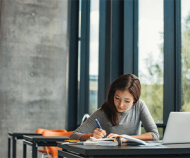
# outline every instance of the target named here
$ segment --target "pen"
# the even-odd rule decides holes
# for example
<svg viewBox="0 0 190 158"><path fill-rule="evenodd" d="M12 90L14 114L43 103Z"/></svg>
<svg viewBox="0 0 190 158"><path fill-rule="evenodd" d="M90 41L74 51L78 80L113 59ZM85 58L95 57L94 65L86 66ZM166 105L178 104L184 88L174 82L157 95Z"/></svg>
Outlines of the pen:
<svg viewBox="0 0 190 158"><path fill-rule="evenodd" d="M98 125L101 130L103 128L101 127L99 122L96 118L95 120Z"/></svg>
<svg viewBox="0 0 190 158"><path fill-rule="evenodd" d="M100 129L102 129L102 128L98 120L96 118L95 120ZM104 137L106 137L105 135Z"/></svg>

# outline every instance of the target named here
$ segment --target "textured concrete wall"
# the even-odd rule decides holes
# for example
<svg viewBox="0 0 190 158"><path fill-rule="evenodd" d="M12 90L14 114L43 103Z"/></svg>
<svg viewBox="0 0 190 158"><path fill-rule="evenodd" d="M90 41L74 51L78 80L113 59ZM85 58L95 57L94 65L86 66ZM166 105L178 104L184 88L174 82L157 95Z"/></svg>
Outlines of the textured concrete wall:
<svg viewBox="0 0 190 158"><path fill-rule="evenodd" d="M68 0L2 0L1 25L0 58L0 148L0 158L7 158L7 132L34 132L38 128L58 129L59 128L66 128L67 94L68 58L67 20L68 16ZM22 157L22 141L19 140L17 154L18 158Z"/></svg>

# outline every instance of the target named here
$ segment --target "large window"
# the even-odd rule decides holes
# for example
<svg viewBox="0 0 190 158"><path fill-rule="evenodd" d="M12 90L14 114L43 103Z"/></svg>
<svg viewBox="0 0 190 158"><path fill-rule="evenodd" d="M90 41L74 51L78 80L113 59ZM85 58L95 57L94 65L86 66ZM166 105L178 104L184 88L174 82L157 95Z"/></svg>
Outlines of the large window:
<svg viewBox="0 0 190 158"><path fill-rule="evenodd" d="M163 134L170 111L180 111L182 106L182 111L190 111L190 53L189 45L190 41L190 0L184 0L116 0L74 0L69 2L73 5L73 17L78 16L78 22L75 18L73 22L77 21L78 25L71 23L70 28L73 27L70 32L79 31L70 38L70 63L69 94L70 98L77 98L78 102L70 101L69 104L70 109L68 122L72 121L77 123L78 127L84 114L87 113L92 114L105 101L110 83L119 76L126 73L132 73L138 76L140 79L142 87L141 99L145 101L155 122L160 130L160 134ZM79 86L72 87L76 79ZM72 63L73 59L77 60L77 64L72 67L74 63ZM72 48L75 40L75 46L78 50ZM77 57L71 58L77 52ZM73 116L77 116L73 121ZM77 9L78 15L75 12ZM181 86L181 79L182 81L182 89Z"/></svg>
<svg viewBox="0 0 190 158"><path fill-rule="evenodd" d="M188 0L181 0L181 8L182 6L181 13L181 22L182 44L182 111L190 111L190 1Z"/></svg>
<svg viewBox="0 0 190 158"><path fill-rule="evenodd" d="M163 35L164 31L163 24L164 20L163 15L163 0L139 0L139 76L141 83L142 88L141 95L141 99L145 101L156 123L163 123L163 65L163 41Z"/></svg>

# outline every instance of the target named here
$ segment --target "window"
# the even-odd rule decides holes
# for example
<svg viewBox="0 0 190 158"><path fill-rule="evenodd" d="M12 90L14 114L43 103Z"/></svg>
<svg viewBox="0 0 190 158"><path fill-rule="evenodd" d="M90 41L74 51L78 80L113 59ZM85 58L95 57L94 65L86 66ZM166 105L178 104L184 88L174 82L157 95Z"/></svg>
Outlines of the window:
<svg viewBox="0 0 190 158"><path fill-rule="evenodd" d="M79 0L79 15L78 20L79 18L78 26L79 24L78 31L78 89L77 93L78 93L77 99L78 97L77 114L77 124L80 125L81 120L85 113L91 114L97 109L98 97L98 70L99 38L99 1L97 0Z"/></svg>
<svg viewBox="0 0 190 158"><path fill-rule="evenodd" d="M92 114L105 101L110 83L119 76L126 73L132 73L138 76L141 82L142 90L141 99L145 101L159 129L162 137L170 111L180 111L182 106L182 111L190 111L190 97L189 99L190 87L190 51L189 47L190 39L190 4L189 0L124 0L112 0L108 1L90 0L74 0L69 2L73 5L73 10L71 10L73 17L78 16L78 21L73 18L73 22L70 25L70 34L74 34L70 40L70 61L69 70L70 74L69 81L70 81L69 88L69 109L70 107L68 123L77 121L77 126L80 125L81 119L85 113ZM76 78L79 87L73 86ZM78 98L78 102L74 103L73 94L74 98ZM78 30L77 38L74 33L72 33ZM77 29L75 24L76 20L78 23ZM73 49L73 42L75 42L75 49ZM181 45L181 34L182 36L182 48ZM181 102L181 92L182 94L182 105ZM77 60L74 64L72 60ZM73 57L74 53L77 57ZM77 9L78 15L75 12ZM181 47L182 49L182 57L181 54ZM181 79L182 81L182 89L181 86ZM73 116L78 117L73 119Z"/></svg>
<svg viewBox="0 0 190 158"><path fill-rule="evenodd" d="M141 99L144 100L148 107L152 116L156 123L163 123L163 65L163 43L163 34L164 30L163 25L164 20L163 17L163 0L139 0L139 80L140 78L142 88L141 93Z"/></svg>
<svg viewBox="0 0 190 158"><path fill-rule="evenodd" d="M190 1L188 0L181 0L181 8L182 6L181 13L181 26L182 46L182 61L181 59L182 65L182 111L190 111Z"/></svg>
<svg viewBox="0 0 190 158"><path fill-rule="evenodd" d="M98 103L98 67L99 47L99 0L91 0L91 5L90 3L91 8L90 13L90 52L89 69L89 91L89 114L92 114L96 109L97 111Z"/></svg>

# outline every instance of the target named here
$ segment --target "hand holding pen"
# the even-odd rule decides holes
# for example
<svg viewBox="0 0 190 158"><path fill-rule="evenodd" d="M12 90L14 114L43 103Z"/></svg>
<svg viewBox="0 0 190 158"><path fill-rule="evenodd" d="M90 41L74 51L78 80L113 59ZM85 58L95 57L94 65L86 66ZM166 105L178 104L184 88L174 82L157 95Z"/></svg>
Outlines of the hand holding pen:
<svg viewBox="0 0 190 158"><path fill-rule="evenodd" d="M97 138L98 139L105 137L106 137L106 131L102 129L102 128L98 120L96 118L95 120L99 128L97 128L94 130L93 137Z"/></svg>

